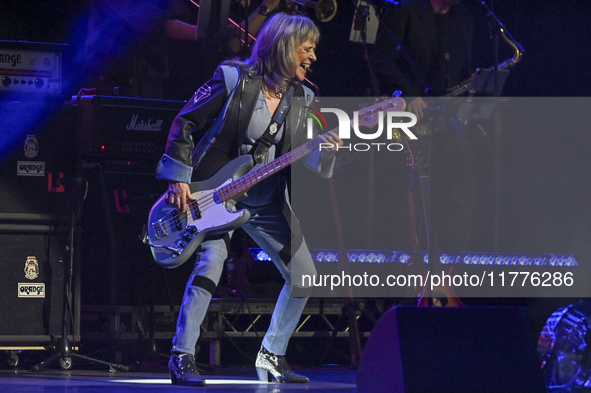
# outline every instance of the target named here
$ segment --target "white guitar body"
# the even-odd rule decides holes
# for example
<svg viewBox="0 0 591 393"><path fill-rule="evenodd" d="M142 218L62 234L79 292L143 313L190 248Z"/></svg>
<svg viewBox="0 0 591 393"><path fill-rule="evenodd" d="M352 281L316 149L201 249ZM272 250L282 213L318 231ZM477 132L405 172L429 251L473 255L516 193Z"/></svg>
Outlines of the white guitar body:
<svg viewBox="0 0 591 393"><path fill-rule="evenodd" d="M151 247L153 257L158 264L166 268L176 268L185 262L207 236L226 233L244 224L250 218L250 213L245 209L234 211L235 200L223 202L217 198L216 190L239 178L253 167L252 157L248 155L238 157L227 164L212 177L204 181L190 183L190 189L197 202L188 205L187 213L179 213L175 207L166 204L164 194L157 200L150 211L148 221L147 242Z"/></svg>

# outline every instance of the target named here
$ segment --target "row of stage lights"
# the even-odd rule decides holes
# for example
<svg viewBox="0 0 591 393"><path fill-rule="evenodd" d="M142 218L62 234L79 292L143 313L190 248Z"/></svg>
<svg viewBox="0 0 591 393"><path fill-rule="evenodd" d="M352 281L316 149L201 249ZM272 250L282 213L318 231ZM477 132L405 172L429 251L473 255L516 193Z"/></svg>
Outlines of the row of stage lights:
<svg viewBox="0 0 591 393"><path fill-rule="evenodd" d="M485 265L510 266L551 266L558 267L562 266L566 267L579 266L573 255L569 254L532 254L510 253L475 252L440 252L440 260L442 264ZM411 257L411 253L407 251L393 251L347 250L348 262L365 263L396 263L407 264ZM328 249L312 249L310 252L313 260L317 262L337 262L341 251ZM260 261L272 261L266 252L259 248L251 248L251 252L255 260ZM429 263L429 257L428 252L422 251L421 253L424 263Z"/></svg>

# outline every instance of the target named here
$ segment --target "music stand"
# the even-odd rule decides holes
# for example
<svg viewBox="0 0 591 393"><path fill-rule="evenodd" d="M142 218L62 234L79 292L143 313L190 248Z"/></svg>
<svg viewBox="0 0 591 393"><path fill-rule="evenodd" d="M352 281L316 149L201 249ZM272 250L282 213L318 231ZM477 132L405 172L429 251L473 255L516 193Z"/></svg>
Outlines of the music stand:
<svg viewBox="0 0 591 393"><path fill-rule="evenodd" d="M510 72L505 69L497 69L496 72L498 80L498 90L496 89L495 82L495 69L489 68L482 69L478 68L475 72L468 89L469 95L490 96L494 95L496 91L501 91L503 86L507 79Z"/></svg>
<svg viewBox="0 0 591 393"><path fill-rule="evenodd" d="M471 96L490 97L491 99L482 99L475 101L470 98L463 99L457 113L457 118L462 119L468 119L483 120L491 118L498 101L491 97L495 93L494 69L477 69L471 82L467 89ZM501 90L509 74L508 70L498 69L498 89Z"/></svg>

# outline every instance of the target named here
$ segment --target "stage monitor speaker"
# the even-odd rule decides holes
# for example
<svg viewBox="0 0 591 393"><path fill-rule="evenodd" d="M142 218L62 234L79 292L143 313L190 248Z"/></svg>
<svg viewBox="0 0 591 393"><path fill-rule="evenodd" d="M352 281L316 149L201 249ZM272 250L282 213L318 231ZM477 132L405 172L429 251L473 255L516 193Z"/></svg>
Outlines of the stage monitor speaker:
<svg viewBox="0 0 591 393"><path fill-rule="evenodd" d="M535 348L535 344L524 309L511 307L467 307L463 308L397 306L390 309L377 322L364 348L356 375L358 392L451 393L496 392L501 393L546 392Z"/></svg>

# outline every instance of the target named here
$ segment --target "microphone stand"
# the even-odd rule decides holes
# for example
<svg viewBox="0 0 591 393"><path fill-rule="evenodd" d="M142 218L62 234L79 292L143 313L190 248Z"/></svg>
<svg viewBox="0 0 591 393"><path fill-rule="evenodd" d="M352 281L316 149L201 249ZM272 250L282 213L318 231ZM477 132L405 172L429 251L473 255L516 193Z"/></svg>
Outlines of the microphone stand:
<svg viewBox="0 0 591 393"><path fill-rule="evenodd" d="M353 28L354 31L359 31L363 47L364 57L367 64L371 85L371 89L375 97L379 96L379 89L376 77L371 66L369 52L367 46L367 21L370 13L369 9L370 5L368 4L363 5L357 2L355 9ZM366 221L367 225L366 236L366 245L368 248L372 248L372 237L373 233L372 229L374 198L374 182L375 158L372 151L370 151L370 155L367 182L367 212Z"/></svg>
<svg viewBox="0 0 591 393"><path fill-rule="evenodd" d="M77 202L76 184L72 188L72 207L68 250L69 252L69 262L66 268L66 273L64 290L62 332L62 336L58 338L54 349L55 353L48 358L38 363L31 367L31 371L36 372L40 372L44 371L46 365L58 360L61 369L68 370L72 368L73 364L73 359L77 359L108 366L110 372L114 372L121 371L125 372L129 371L128 366L109 362L82 355L76 352L75 344L69 340L71 336L74 343L79 335L79 328L76 315L79 311L79 292L76 293L76 299L73 299L73 280L77 284L79 284L78 276L75 277L74 266L76 254L75 251L75 244L76 224L85 201L88 188L88 182L83 179L74 179L78 184L78 180L83 181L86 185L86 189L83 197L80 203ZM72 303L75 302L74 309Z"/></svg>
<svg viewBox="0 0 591 393"><path fill-rule="evenodd" d="M499 29L503 28L505 33L512 40L517 43L498 18L494 12L494 1L490 0L490 8L484 0L480 3L485 9L489 18L489 26L491 30L490 37L493 43L493 64L496 64L493 68L494 88L493 96L495 97L495 114L493 122L493 127L495 131L494 166L494 248L495 253L499 251L500 233L501 181L502 138L501 125L500 87L498 74L499 54Z"/></svg>
<svg viewBox="0 0 591 393"><path fill-rule="evenodd" d="M349 358L351 366L357 369L361 355L361 344L356 314L356 310L360 309L359 303L355 301L350 286L348 289L347 304L342 307L340 316L334 328L322 358L324 359L327 353L337 336L340 327L342 323L348 324L349 346ZM348 255L346 249L335 189L334 188L334 179L329 177L328 182L334 217L335 221L335 225L340 251L338 259L338 263L341 270L347 274L349 273L349 264Z"/></svg>

